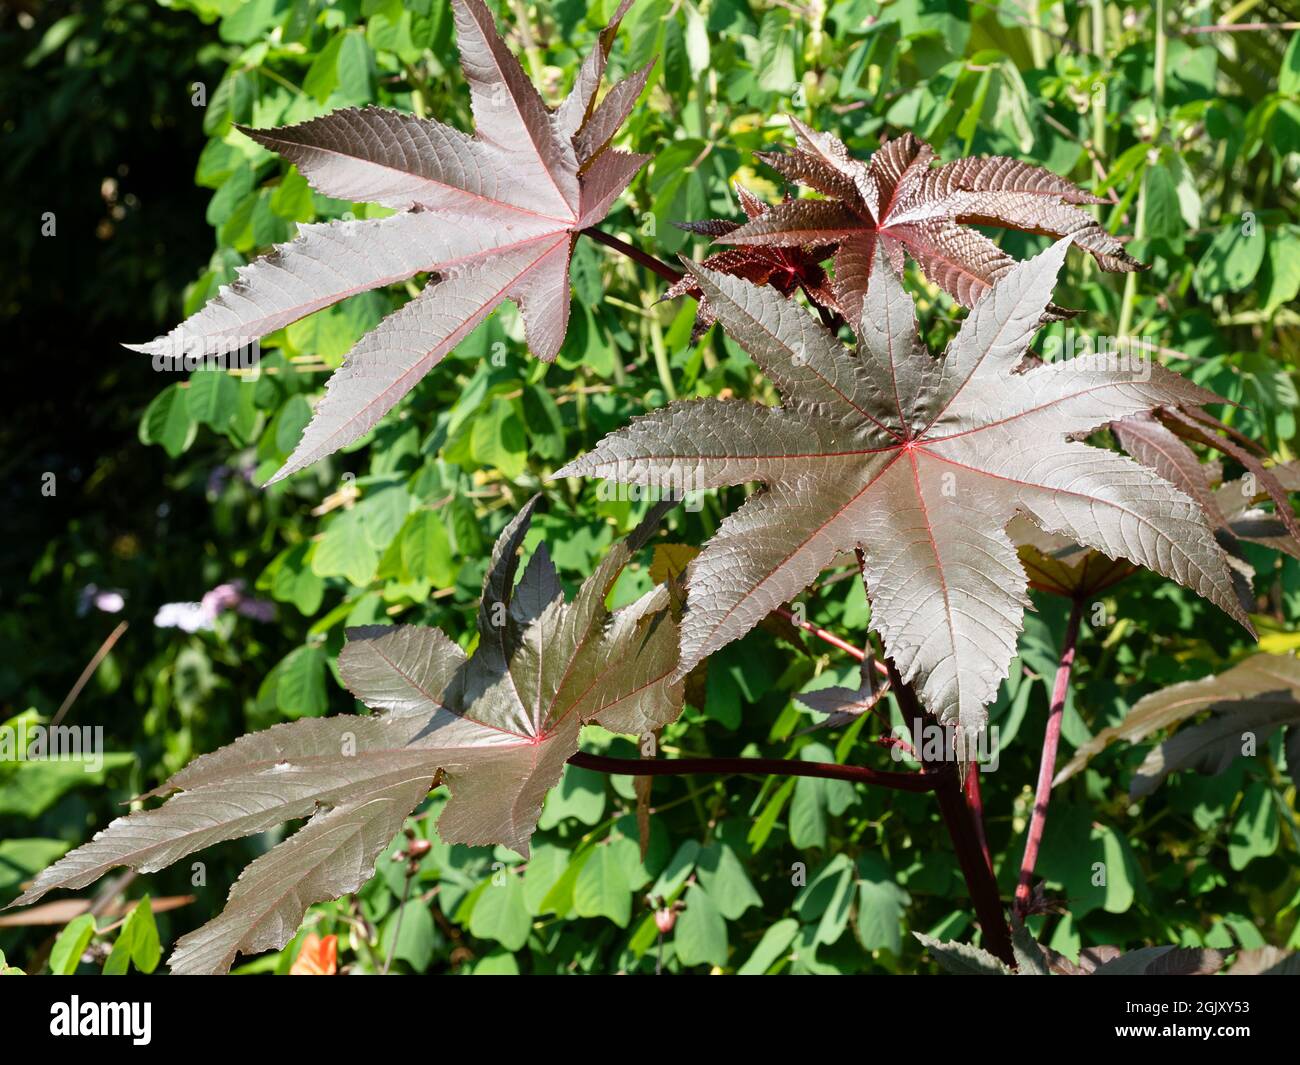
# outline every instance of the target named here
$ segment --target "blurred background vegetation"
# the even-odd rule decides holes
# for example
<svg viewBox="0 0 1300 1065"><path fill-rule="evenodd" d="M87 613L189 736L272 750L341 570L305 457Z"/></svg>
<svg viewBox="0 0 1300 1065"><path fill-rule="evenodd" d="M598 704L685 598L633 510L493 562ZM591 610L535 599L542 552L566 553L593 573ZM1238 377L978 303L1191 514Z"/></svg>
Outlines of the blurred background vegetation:
<svg viewBox="0 0 1300 1065"><path fill-rule="evenodd" d="M326 376L358 337L411 294L403 287L362 295L266 338L257 379L160 374L116 342L147 340L199 306L244 263L306 222L367 210L314 194L296 172L231 128L292 123L344 106L381 103L472 128L446 0L207 0L27 2L0 11L0 219L9 244L0 265L0 307L8 325L11 410L0 425L0 720L49 721L95 654L125 624L65 720L104 727L110 756L98 773L34 763L0 764L0 898L197 754L280 720L356 709L334 672L345 625L395 621L433 623L468 643L488 546L508 517L561 464L634 415L680 396L773 396L746 356L716 331L691 345L692 302L655 303L663 283L588 241L575 254L573 323L561 359L549 368L526 355L513 307L500 310L420 384L365 441L266 492L255 487L288 456ZM1239 403L1226 417L1282 461L1295 458L1300 268L1300 45L1281 25L1300 20L1295 4L952 3L941 0L638 0L612 51L616 75L661 58L623 140L653 157L604 227L662 257L705 250L672 221L737 216L733 180L772 200L784 191L750 153L791 144L785 113L837 133L862 158L883 138L911 129L942 156L1001 153L1047 166L1110 200L1098 214L1152 270L1125 279L1072 255L1057 302L1086 309L1075 331L1149 337L1164 361ZM931 966L909 931L967 939L974 930L956 863L929 798L818 780L656 778L643 854L631 781L572 768L548 800L533 855L441 845L432 826L440 794L410 824L432 842L407 899L402 865L382 857L376 879L357 897L313 908L303 931L338 936L338 964L359 971L650 971L660 959L669 971L913 972ZM1300 946L1300 838L1294 784L1279 740L1213 778L1185 774L1136 804L1126 786L1146 747L1113 747L1055 796L1039 869L1060 910L1030 921L1039 936L1070 956L1086 945ZM750 754L889 764L865 725L818 733L796 693L857 679L850 657L772 621L712 658L683 719L662 737L668 755ZM1064 732L1066 755L1149 690L1221 670L1255 649L1227 618L1176 585L1141 574L1106 593L1104 621L1085 625ZM238 868L273 841L259 837L208 851L201 885L188 866L111 884L92 925L0 926L0 948L13 966L92 971L119 938L112 895L152 895L164 946L217 911ZM1011 676L991 713L1001 729L1001 766L983 779L991 848L1008 898L1015 879L1066 603L1037 593ZM550 103L558 100L616 0L494 3L503 31ZM535 524L571 589L645 508L575 481L546 486L550 508ZM1263 550L1252 556L1266 651L1299 647L1300 566ZM860 643L868 615L858 580L832 571L804 597L809 619ZM744 495L733 488L670 516L671 539L698 546ZM933 347L950 337L960 312L917 273L907 276ZM239 581L244 610L157 612ZM645 894L687 903L661 947ZM614 592L624 602L649 584L645 559ZM244 969L288 971L298 942ZM1030 254L1042 238L997 234L1012 255ZM166 616L205 620L195 631L155 623ZM1241 21L1265 24L1247 32L1194 32ZM633 755L629 741L611 738L595 748Z"/></svg>

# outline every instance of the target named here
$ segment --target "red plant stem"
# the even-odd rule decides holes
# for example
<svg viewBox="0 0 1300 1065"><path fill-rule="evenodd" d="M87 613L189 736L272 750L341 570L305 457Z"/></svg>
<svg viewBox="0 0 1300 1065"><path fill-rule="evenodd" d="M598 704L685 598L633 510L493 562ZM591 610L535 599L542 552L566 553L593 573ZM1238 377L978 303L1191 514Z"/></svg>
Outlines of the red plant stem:
<svg viewBox="0 0 1300 1065"><path fill-rule="evenodd" d="M1054 684L1042 748L1033 809L1026 839L1014 901L1014 912L1022 918L1027 914L1030 901L1033 875L1045 826L1054 775L1064 708L1068 692L1083 607L1082 599L1076 598L1071 609Z"/></svg>
<svg viewBox="0 0 1300 1065"><path fill-rule="evenodd" d="M809 622L798 620L792 612L783 607L777 607L773 612L787 621L845 652L862 662L866 657L863 650L849 643L838 636ZM888 672L885 666L878 660L873 663L877 673L883 676L888 676Z"/></svg>
<svg viewBox="0 0 1300 1065"><path fill-rule="evenodd" d="M979 832L962 787L948 765L929 763L924 755L927 744L919 741L916 745L921 753L924 775L932 775L941 815L950 837L982 931L984 947L1009 965L1015 965L1009 930L995 877L980 845ZM935 725L934 719L922 708L911 686L903 683L892 661L886 658L891 685L907 724L920 720L927 726Z"/></svg>
<svg viewBox="0 0 1300 1065"><path fill-rule="evenodd" d="M978 765L972 765L968 772L965 783L965 796L973 817L977 832L978 839L987 865L992 874L993 864L985 830L982 797L980 787L980 771Z"/></svg>
<svg viewBox="0 0 1300 1065"><path fill-rule="evenodd" d="M881 771L859 766L803 761L795 759L733 758L643 759L616 758L579 752L569 758L569 764L609 774L639 776L710 774L745 774L818 777L864 783L902 791L922 793L936 790L942 780L939 775Z"/></svg>
<svg viewBox="0 0 1300 1065"><path fill-rule="evenodd" d="M580 231L583 235L624 255L673 284L681 278L684 274L653 255L595 227L590 227Z"/></svg>

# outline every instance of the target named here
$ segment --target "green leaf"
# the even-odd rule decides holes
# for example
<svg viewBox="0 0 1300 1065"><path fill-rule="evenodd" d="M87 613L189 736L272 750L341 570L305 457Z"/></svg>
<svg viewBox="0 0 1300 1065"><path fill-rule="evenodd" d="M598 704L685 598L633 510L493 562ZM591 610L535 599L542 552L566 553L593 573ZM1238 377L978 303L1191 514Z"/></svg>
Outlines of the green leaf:
<svg viewBox="0 0 1300 1065"><path fill-rule="evenodd" d="M707 892L701 886L693 884L688 888L685 898L686 909L677 919L673 941L678 961L685 967L706 964L721 967L727 963L728 939L725 921Z"/></svg>
<svg viewBox="0 0 1300 1065"><path fill-rule="evenodd" d="M1284 225L1273 227L1268 236L1266 259L1261 277L1261 299L1266 314L1272 314L1280 307L1295 300L1300 293L1300 226Z"/></svg>
<svg viewBox="0 0 1300 1065"><path fill-rule="evenodd" d="M762 899L754 888L740 860L733 849L725 843L714 842L701 850L696 862L696 870L700 885L709 895L724 918L728 920L737 920L752 906L762 907Z"/></svg>
<svg viewBox="0 0 1300 1065"><path fill-rule="evenodd" d="M868 951L882 949L896 956L901 953L901 923L910 900L907 892L897 885L887 864L875 854L863 853L857 861L858 884L856 929L861 946Z"/></svg>
<svg viewBox="0 0 1300 1065"><path fill-rule="evenodd" d="M224 431L238 409L240 384L226 372L218 370L203 370L191 375L186 393L189 415L200 424L205 424L219 432Z"/></svg>
<svg viewBox="0 0 1300 1065"><path fill-rule="evenodd" d="M427 969L432 959L438 937L429 904L418 899L409 901L389 916L384 924L380 946L380 954L385 958L390 956L407 962L417 972ZM396 936L396 945L394 950L394 936Z"/></svg>
<svg viewBox="0 0 1300 1065"><path fill-rule="evenodd" d="M524 901L529 913L535 916L543 914L543 902L564 874L570 858L569 852L563 848L550 843L542 843L534 846L523 880Z"/></svg>
<svg viewBox="0 0 1300 1065"><path fill-rule="evenodd" d="M762 849L770 835L785 805L790 799L795 787L795 779L787 779L767 802L761 814L755 820L747 837L747 841L755 853Z"/></svg>
<svg viewBox="0 0 1300 1065"><path fill-rule="evenodd" d="M441 513L426 509L417 511L409 517L401 535L400 553L404 575L409 579L431 581L438 589L452 586L459 569L452 557L450 541Z"/></svg>
<svg viewBox="0 0 1300 1065"><path fill-rule="evenodd" d="M103 969L104 975L124 975L130 963L134 963L136 969L143 973L153 973L161 959L161 946L149 896L145 894L132 909L121 930Z"/></svg>
<svg viewBox="0 0 1300 1065"><path fill-rule="evenodd" d="M470 449L475 460L485 466L494 467L511 480L517 478L526 467L527 443L523 426L510 402L496 397L492 402L486 413L475 419L470 435Z"/></svg>
<svg viewBox="0 0 1300 1065"><path fill-rule="evenodd" d="M606 802L605 779L601 774L578 766L566 765L561 783L548 794L539 824L542 829L554 827L570 817L592 827L599 822L604 812Z"/></svg>
<svg viewBox="0 0 1300 1065"><path fill-rule="evenodd" d="M506 868L496 873L479 895L471 915L469 926L471 933L480 938L497 940L508 950L515 951L523 947L531 931L532 921L525 896L522 877Z"/></svg>
<svg viewBox="0 0 1300 1065"><path fill-rule="evenodd" d="M1194 277L1197 290L1203 299L1229 292L1241 292L1254 280L1263 262L1266 242L1262 228L1252 219L1232 222L1220 230L1196 266Z"/></svg>
<svg viewBox="0 0 1300 1065"><path fill-rule="evenodd" d="M671 900L685 883L693 870L701 850L699 842L687 838L677 849L657 879L650 893Z"/></svg>
<svg viewBox="0 0 1300 1065"><path fill-rule="evenodd" d="M360 518L367 541L377 552L382 552L394 539L402 529L410 510L411 496L403 486L388 486L367 492L355 509Z"/></svg>
<svg viewBox="0 0 1300 1065"><path fill-rule="evenodd" d="M89 914L82 914L71 921L59 934L51 951L49 964L53 975L71 975L76 971L83 953L94 935L96 930L94 917Z"/></svg>
<svg viewBox="0 0 1300 1065"><path fill-rule="evenodd" d="M1279 73L1278 82L1278 91L1283 94L1292 95L1300 94L1300 31L1293 34L1283 59Z"/></svg>
<svg viewBox="0 0 1300 1065"><path fill-rule="evenodd" d="M800 849L812 847L822 848L826 846L828 815L841 815L856 799L856 792L850 782L802 776L797 778L789 818L790 839L793 846ZM802 760L809 761L835 762L834 754L823 744L810 744L799 753Z"/></svg>
<svg viewBox="0 0 1300 1065"><path fill-rule="evenodd" d="M796 29L792 26L788 15L781 11L770 11L763 16L760 28L759 46L758 87L769 92L788 94L795 92L797 79L795 64Z"/></svg>
<svg viewBox="0 0 1300 1065"><path fill-rule="evenodd" d="M9 764L9 772L0 774L0 816L14 816L30 819L37 818L70 791L90 785L103 785L108 771L135 764L137 760L133 753L104 753L98 757L98 766L89 758L31 759Z"/></svg>
<svg viewBox="0 0 1300 1065"><path fill-rule="evenodd" d="M36 66L49 56L61 49L81 26L85 18L83 14L70 14L57 19L46 29L39 42L23 59L23 68L31 68Z"/></svg>
<svg viewBox="0 0 1300 1065"><path fill-rule="evenodd" d="M467 975L519 975L520 971L517 960L512 954L496 950L459 971Z"/></svg>
<svg viewBox="0 0 1300 1065"><path fill-rule="evenodd" d="M631 891L620 853L613 846L598 845L579 873L574 888L574 908L580 917L606 917L620 927L626 927L631 914Z"/></svg>
<svg viewBox="0 0 1300 1065"><path fill-rule="evenodd" d="M1177 239L1186 233L1180 207L1177 181L1172 171L1162 164L1158 163L1147 167L1144 177L1143 202L1143 212L1145 235L1149 238Z"/></svg>
<svg viewBox="0 0 1300 1065"><path fill-rule="evenodd" d="M803 923L816 922L815 942L822 944L833 944L840 938L848 923L853 897L854 876L852 862L845 854L838 854L802 888L794 903L793 909Z"/></svg>
<svg viewBox="0 0 1300 1065"><path fill-rule="evenodd" d="M355 586L364 587L373 579L380 556L366 538L360 515L354 509L338 515L327 527L312 557L312 569L320 577L342 576Z"/></svg>
<svg viewBox="0 0 1300 1065"><path fill-rule="evenodd" d="M825 793L822 779L801 776L796 781L789 816L789 830L791 844L798 849L813 848L825 848L827 839L827 826Z"/></svg>
<svg viewBox="0 0 1300 1065"><path fill-rule="evenodd" d="M798 920L787 918L777 922L767 929L753 952L743 965L737 971L737 975L763 975L787 952L799 930Z"/></svg>
<svg viewBox="0 0 1300 1065"><path fill-rule="evenodd" d="M276 706L286 718L315 717L323 715L329 707L325 687L326 656L323 650L316 646L305 646L296 649L288 654L277 667Z"/></svg>
<svg viewBox="0 0 1300 1065"><path fill-rule="evenodd" d="M142 418L139 431L139 438L142 444L157 444L163 447L171 458L178 458L190 445L196 436L197 424L191 414L182 387L175 383L168 386L151 401Z"/></svg>
<svg viewBox="0 0 1300 1065"><path fill-rule="evenodd" d="M337 97L340 103L363 104L373 102L375 95L373 60L371 50L363 34L351 29L344 36L339 49L337 65Z"/></svg>
<svg viewBox="0 0 1300 1065"><path fill-rule="evenodd" d="M258 587L268 590L277 601L291 603L305 616L310 617L317 612L323 599L324 583L312 568L310 558L313 548L311 544L305 543L289 548L274 560L258 581Z"/></svg>
<svg viewBox="0 0 1300 1065"><path fill-rule="evenodd" d="M271 438L277 451L283 456L292 452L312 416L312 407L303 395L293 395L285 403L275 418Z"/></svg>
<svg viewBox="0 0 1300 1065"><path fill-rule="evenodd" d="M11 838L0 840L0 898L7 898L8 892L56 860L70 849L70 844L61 840L34 838Z"/></svg>
<svg viewBox="0 0 1300 1065"><path fill-rule="evenodd" d="M1240 871L1256 858L1269 856L1276 851L1280 837L1280 828L1274 802L1267 784L1256 781L1246 788L1232 825L1228 843L1230 864L1233 870Z"/></svg>
<svg viewBox="0 0 1300 1065"><path fill-rule="evenodd" d="M534 452L540 457L547 460L558 460L565 455L564 426L558 406L547 390L537 385L530 384L525 386L521 399L527 433ZM589 243L583 242L579 246Z"/></svg>
<svg viewBox="0 0 1300 1065"><path fill-rule="evenodd" d="M344 39L349 36L348 30L343 30L336 34L314 58L303 81L303 91L323 104L332 93L339 82L338 70L339 56Z"/></svg>

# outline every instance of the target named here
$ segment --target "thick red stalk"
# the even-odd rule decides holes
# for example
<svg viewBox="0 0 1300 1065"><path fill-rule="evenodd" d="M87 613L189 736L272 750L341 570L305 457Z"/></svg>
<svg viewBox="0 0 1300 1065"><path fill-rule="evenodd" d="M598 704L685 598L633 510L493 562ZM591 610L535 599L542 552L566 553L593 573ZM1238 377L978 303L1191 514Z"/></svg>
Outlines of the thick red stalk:
<svg viewBox="0 0 1300 1065"><path fill-rule="evenodd" d="M1083 606L1082 600L1076 598L1071 609L1054 684L1042 748L1033 809L1028 830L1014 901L1014 911L1023 919L1030 905L1033 875L1045 826L1054 775L1063 714L1068 691Z"/></svg>
<svg viewBox="0 0 1300 1065"><path fill-rule="evenodd" d="M933 775L940 813L950 837L982 931L984 947L1009 965L1015 965L1009 930L997 883L980 841L980 832L963 789L950 765L926 761L924 754L927 746L921 737L915 737L915 745L921 754L925 775ZM935 726L934 719L922 708L911 686L903 683L892 661L886 658L891 685L908 726L919 719L927 726ZM978 767L972 766L972 773L978 773Z"/></svg>
<svg viewBox="0 0 1300 1065"><path fill-rule="evenodd" d="M653 255L595 227L591 227L580 231L583 235L622 254L655 273L671 283L678 281L683 275L681 271L675 269Z"/></svg>
<svg viewBox="0 0 1300 1065"><path fill-rule="evenodd" d="M978 839L987 865L992 874L993 865L984 825L984 818L982 798L980 786L980 773L978 765L972 765L966 777L965 786L965 794L976 827Z"/></svg>
<svg viewBox="0 0 1300 1065"><path fill-rule="evenodd" d="M579 752L568 759L569 764L609 774L640 776L704 774L742 774L819 777L857 782L910 792L928 792L936 789L941 781L938 775L881 771L859 766L803 761L795 759L727 758L648 759L615 758Z"/></svg>

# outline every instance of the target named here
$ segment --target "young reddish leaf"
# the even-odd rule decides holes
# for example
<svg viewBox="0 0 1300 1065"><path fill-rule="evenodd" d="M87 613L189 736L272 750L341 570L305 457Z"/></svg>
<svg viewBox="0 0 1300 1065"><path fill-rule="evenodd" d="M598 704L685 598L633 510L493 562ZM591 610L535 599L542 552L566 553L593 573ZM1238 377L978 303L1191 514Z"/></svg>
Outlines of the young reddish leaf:
<svg viewBox="0 0 1300 1065"><path fill-rule="evenodd" d="M770 285L787 297L798 289L803 291L813 305L833 313L839 313L829 277L820 263L834 251L830 246L789 247L745 246L723 250L705 259L702 264L706 268L744 279L758 285ZM714 316L693 277L687 274L667 290L661 298L665 300L689 295L700 301L692 332L693 341L703 335L714 322ZM699 222L679 223L680 228L703 235L722 237L740 227L738 223L719 219ZM772 208L737 184L736 191L743 210L750 221L764 217Z"/></svg>
<svg viewBox="0 0 1300 1065"><path fill-rule="evenodd" d="M784 176L828 198L790 201L719 239L730 244L777 247L829 244L835 245L835 290L840 308L851 323L860 319L863 299L877 270L879 250L900 275L905 251L929 278L963 306L972 307L1016 262L971 225L993 226L1071 238L1108 271L1130 271L1145 268L1123 251L1122 243L1076 206L1103 202L1047 170L1004 157L964 158L932 170L933 150L910 133L884 143L866 163L852 158L843 143L829 134L815 131L791 118L800 146L792 154L760 153L761 158ZM1049 304L1044 313L1047 320L1074 314Z"/></svg>
<svg viewBox="0 0 1300 1065"><path fill-rule="evenodd" d="M1286 475L1286 471L1264 465L1260 457L1262 450L1258 444L1195 405L1162 407L1157 413L1168 427L1181 436L1219 451L1235 460L1254 476L1263 490L1274 502L1276 509L1275 517L1283 523L1292 537L1300 541L1300 523L1294 515L1287 493L1300 487L1292 475L1289 487L1284 485L1278 474Z"/></svg>
<svg viewBox="0 0 1300 1065"><path fill-rule="evenodd" d="M887 682L878 681L875 674L874 662L868 645L868 653L861 666L859 687L853 690L839 685L797 694L796 699L806 707L829 716L805 732L823 728L836 729L851 723L864 714L873 710L888 689Z"/></svg>
<svg viewBox="0 0 1300 1065"><path fill-rule="evenodd" d="M578 747L579 731L591 721L613 731L639 733L664 726L681 712L682 684L674 679L679 638L663 586L611 615L604 602L630 556L646 541L666 508L655 508L631 537L614 547L571 602L566 604L546 550L536 551L515 589L516 559L537 502L534 498L503 532L494 550L479 614L480 644L470 659L439 630L413 626L352 629L339 661L340 675L354 695L382 713L296 721L242 737L226 748L198 758L157 791L174 794L163 806L122 817L40 874L14 905L28 905L53 888L84 886L119 864L153 872L213 843L266 831L291 819L308 818L307 825L244 869L221 916L180 940L169 963L175 973L226 971L236 956L281 947L295 934L307 905L357 890L373 875L374 862L436 781L447 781L452 793L438 825L446 842L507 845L526 856L544 798Z"/></svg>
<svg viewBox="0 0 1300 1065"><path fill-rule="evenodd" d="M645 84L648 67L612 88L598 107L591 107L615 30L628 5L621 5L559 114L551 114L500 37L484 0L453 0L460 57L470 90L476 130L473 138L437 121L377 108L343 110L284 129L242 131L295 164L315 189L331 197L384 204L401 212L388 218L302 226L297 238L240 270L237 280L165 337L130 348L152 354L181 355L235 348L351 295L427 273L432 275L423 292L361 339L333 377L293 453L270 482L278 481L345 446L373 427L418 381L507 298L519 306L530 348L541 360L554 360L566 336L570 299L569 263L577 232L601 220L647 158L606 148Z"/></svg>
<svg viewBox="0 0 1300 1065"><path fill-rule="evenodd" d="M726 520L690 569L680 673L742 634L808 585L840 551L862 548L872 621L905 681L915 681L923 704L943 720L977 731L1014 652L1026 598L1026 577L1004 528L1018 510L1042 527L1114 557L1122 556L1185 584L1245 624L1221 550L1196 503L1133 460L1069 439L1160 404L1214 402L1212 394L1158 366L1147 380L1073 360L1020 371L1069 243L1063 240L1034 260L1014 266L971 312L942 360L918 349L908 299L880 252L860 320L861 348L852 355L801 307L770 290L687 264L722 326L749 352L784 397L782 407L712 400L678 403L638 419L555 476L585 475L639 484L689 484L693 489L761 481L768 487Z"/></svg>
<svg viewBox="0 0 1300 1065"><path fill-rule="evenodd" d="M1293 517L1288 498L1280 513L1260 509L1256 504L1266 499L1274 499L1276 508L1277 491L1261 490L1257 476L1248 476L1224 483L1215 490L1215 500L1235 537L1265 546L1300 559L1300 542L1292 532L1286 520ZM1268 468L1268 472L1283 494L1300 491L1300 463L1292 462Z"/></svg>

